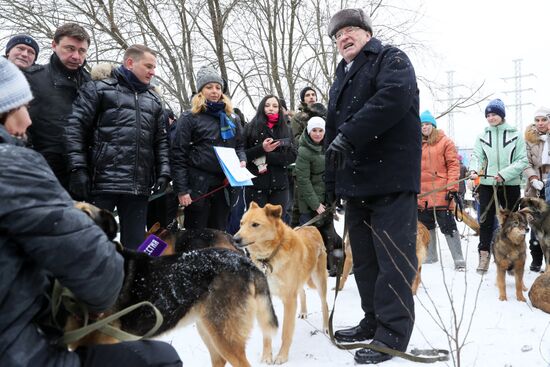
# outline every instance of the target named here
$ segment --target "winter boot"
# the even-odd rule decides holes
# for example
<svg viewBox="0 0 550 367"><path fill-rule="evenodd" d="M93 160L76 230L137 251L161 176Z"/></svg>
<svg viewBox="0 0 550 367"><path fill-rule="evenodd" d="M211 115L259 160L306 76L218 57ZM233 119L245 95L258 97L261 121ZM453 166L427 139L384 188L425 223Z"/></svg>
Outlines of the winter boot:
<svg viewBox="0 0 550 367"><path fill-rule="evenodd" d="M535 272L539 272L541 268L542 264L543 254L540 245L539 241L535 239L531 239L529 242L529 248L531 253L532 259L531 265L530 266L530 270Z"/></svg>
<svg viewBox="0 0 550 367"><path fill-rule="evenodd" d="M455 270L460 271L465 271L465 266L466 264L462 253L460 237L457 231L453 231L453 233L449 235L445 235L446 240L452 256L455 266Z"/></svg>
<svg viewBox="0 0 550 367"><path fill-rule="evenodd" d="M481 250L480 252L479 250L479 264L477 268L477 272L480 274L485 274L488 270L490 258L490 254L489 251L485 251Z"/></svg>
<svg viewBox="0 0 550 367"><path fill-rule="evenodd" d="M427 255L423 263L425 264L429 264L438 262L438 257L437 238L437 234L435 229L431 229L433 230L430 230L430 241L427 253Z"/></svg>

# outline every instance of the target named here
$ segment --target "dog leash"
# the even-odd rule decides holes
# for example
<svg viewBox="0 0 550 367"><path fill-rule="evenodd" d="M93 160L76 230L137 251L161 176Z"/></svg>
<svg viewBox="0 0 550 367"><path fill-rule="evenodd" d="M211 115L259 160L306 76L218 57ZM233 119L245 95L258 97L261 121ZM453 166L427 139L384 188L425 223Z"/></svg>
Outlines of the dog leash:
<svg viewBox="0 0 550 367"><path fill-rule="evenodd" d="M372 350L415 362L422 363L434 363L440 361L448 361L450 353L448 350L442 349L414 349L409 353L398 351L393 349L371 344L361 343L340 344L334 337L333 318L335 310L336 302L339 291L341 276L343 272L343 267L345 260L345 251L343 251L343 256L339 259L338 268L336 279L335 291L332 310L330 312L328 325L329 329L329 336L333 345L342 350L349 350L363 348ZM343 242L348 234L347 231L347 226L344 225ZM424 355L428 357L420 356Z"/></svg>
<svg viewBox="0 0 550 367"><path fill-rule="evenodd" d="M75 316L83 315L84 322L84 326L77 329L65 332L59 341L60 345L67 345L77 341L96 330L102 333L122 341L133 341L153 336L163 323L163 317L159 310L150 302L143 301L123 309L102 319L89 324L90 319L88 309L85 304L79 302L70 290L61 286L59 282L55 280L52 292L52 321L57 324L56 318L62 304L68 312ZM141 307L149 307L153 310L156 320L154 326L142 336L128 333L108 324Z"/></svg>

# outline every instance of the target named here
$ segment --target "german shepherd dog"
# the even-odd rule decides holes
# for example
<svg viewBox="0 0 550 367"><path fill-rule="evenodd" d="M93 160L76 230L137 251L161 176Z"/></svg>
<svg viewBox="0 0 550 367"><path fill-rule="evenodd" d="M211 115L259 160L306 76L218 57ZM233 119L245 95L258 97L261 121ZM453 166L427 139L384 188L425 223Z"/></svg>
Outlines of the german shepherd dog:
<svg viewBox="0 0 550 367"><path fill-rule="evenodd" d="M499 221L500 227L494 242L494 256L497 267L497 284L499 292L499 300L503 301L507 301L505 281L505 274L507 270L513 269L515 278L516 294L517 301L525 302L526 300L522 292L527 290L523 282L524 267L526 258L526 250L525 237L528 227L527 214L523 212L512 212L506 209L502 209L497 215Z"/></svg>
<svg viewBox="0 0 550 367"><path fill-rule="evenodd" d="M539 242L545 259L546 269L545 271L549 271L550 267L550 206L543 199L532 197L525 197L521 199L519 204L520 210L527 209L529 223L535 232L537 239Z"/></svg>
<svg viewBox="0 0 550 367"><path fill-rule="evenodd" d="M242 218L240 230L235 234L234 238L237 246L248 250L252 259L257 265L265 270L271 291L282 299L284 307L284 317L282 333L282 343L279 353L273 361L272 356L271 338L264 339L264 348L261 362L280 364L287 361L295 327L295 322L298 295L300 295L300 318L306 318L307 311L304 288L306 283L310 286L316 288L321 300L324 332L328 331L328 307L326 299L328 273L326 268L327 256L321 235L315 227L310 226L300 227L293 230L281 220L282 206L267 204L263 209L253 202Z"/></svg>
<svg viewBox="0 0 550 367"><path fill-rule="evenodd" d="M150 301L163 315L163 322L155 336L180 326L196 321L197 328L211 355L212 366L219 367L223 366L228 362L233 366L250 366L245 353L246 341L250 335L255 318L257 320L265 339L270 338L277 330L278 322L272 305L268 283L265 275L247 258L234 251L217 248L208 248L175 255L152 257L147 254L125 249L120 246L118 249L124 260L125 279L117 302L104 316L111 314L142 301ZM147 308L140 308L120 318L114 326L129 333L143 335L156 323L153 311ZM84 210L98 224L105 229L110 239L115 238L117 225L111 214L85 203L80 203L76 206ZM110 337L96 332L77 345L117 342ZM74 321L68 325L75 325Z"/></svg>
<svg viewBox="0 0 550 367"><path fill-rule="evenodd" d="M167 248L163 251L162 255L178 254L195 250L207 248L224 248L245 254L235 246L233 238L230 234L219 230L207 228L199 229L182 229L174 228L170 229L162 228L157 221L149 230L146 235L154 234L168 244Z"/></svg>
<svg viewBox="0 0 550 367"><path fill-rule="evenodd" d="M421 279L421 274L422 264L427 255L427 251L430 241L430 232L421 222L417 222L416 250L416 254L418 261L418 265L416 274L411 287L414 295L416 295ZM351 270L353 264L351 248L349 237L347 233L344 239L345 257L342 274L339 285L339 290L342 290Z"/></svg>

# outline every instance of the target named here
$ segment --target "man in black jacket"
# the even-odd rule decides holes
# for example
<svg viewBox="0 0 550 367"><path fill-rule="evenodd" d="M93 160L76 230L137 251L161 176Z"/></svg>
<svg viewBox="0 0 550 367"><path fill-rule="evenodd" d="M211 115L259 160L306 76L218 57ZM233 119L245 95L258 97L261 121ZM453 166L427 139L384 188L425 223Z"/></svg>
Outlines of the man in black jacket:
<svg viewBox="0 0 550 367"><path fill-rule="evenodd" d="M420 187L421 137L418 108L419 100L414 68L406 55L395 47L382 45L380 41L373 37L371 20L362 9L344 9L335 14L330 21L328 31L343 58L336 70L336 78L330 90L326 134L327 151L326 188L332 203L337 195L347 199L346 218L353 256L355 277L360 295L364 317L358 326L335 332L337 340L346 342L373 339L372 344L402 351L406 350L414 324L414 304L411 287L417 263L415 241L417 225L416 195ZM359 349L355 355L356 362L365 364L381 362L390 359L390 355L367 349Z"/></svg>
<svg viewBox="0 0 550 367"><path fill-rule="evenodd" d="M29 130L29 137L33 148L43 155L64 188L68 190L69 174L62 144L63 130L65 126L79 87L90 79L89 73L85 70L86 56L90 43L90 37L84 28L74 23L67 23L56 29L52 43L53 52L50 58L50 63L45 65L35 65L28 67L24 71L31 87L34 98L30 105L29 112L33 123Z"/></svg>
<svg viewBox="0 0 550 367"><path fill-rule="evenodd" d="M144 45L132 45L125 51L123 65L113 70L112 77L85 84L80 90L65 130L65 145L69 160L70 178L70 190L75 196L88 199L98 207L112 211L117 208L120 220L122 245L136 250L144 238L148 200L154 185L155 192L160 193L165 191L170 179L168 147L160 97L153 91L150 82L155 73L156 63L156 53Z"/></svg>
<svg viewBox="0 0 550 367"><path fill-rule="evenodd" d="M46 323L51 311L50 296L53 278L57 279L94 313L102 312L114 304L121 288L124 276L123 259L101 229L95 225L87 215L74 208L73 201L59 183L41 155L22 146L26 129L31 123L25 104L32 99L29 86L22 73L6 59L0 58L0 203L0 303L0 365L14 367L62 367L154 366L176 367L182 364L174 349L168 344L156 341L139 341L106 346L92 346L78 349L75 353L56 344L63 332Z"/></svg>

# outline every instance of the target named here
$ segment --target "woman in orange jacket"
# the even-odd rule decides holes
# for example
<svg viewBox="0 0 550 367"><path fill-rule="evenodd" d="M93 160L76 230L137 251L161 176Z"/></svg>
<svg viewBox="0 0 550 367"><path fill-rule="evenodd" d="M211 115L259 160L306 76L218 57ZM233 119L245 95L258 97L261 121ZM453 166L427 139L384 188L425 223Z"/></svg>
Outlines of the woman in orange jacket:
<svg viewBox="0 0 550 367"><path fill-rule="evenodd" d="M452 211L454 204L451 199L453 193L458 193L458 183L448 187L446 185L458 181L460 173L460 163L455 145L450 138L446 136L442 130L438 130L435 118L429 111L424 111L420 117L422 128L421 192L428 195L419 196L418 203L418 218L430 231L431 238L427 257L424 263L433 263L438 261L438 256L435 226L436 221L445 237L455 264L455 269L459 271L465 271L465 263L462 252L460 238Z"/></svg>

